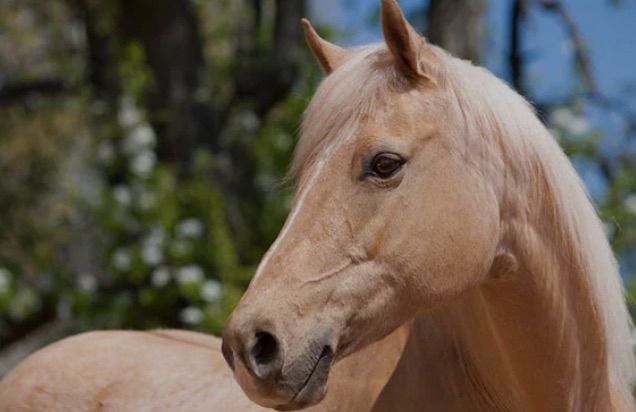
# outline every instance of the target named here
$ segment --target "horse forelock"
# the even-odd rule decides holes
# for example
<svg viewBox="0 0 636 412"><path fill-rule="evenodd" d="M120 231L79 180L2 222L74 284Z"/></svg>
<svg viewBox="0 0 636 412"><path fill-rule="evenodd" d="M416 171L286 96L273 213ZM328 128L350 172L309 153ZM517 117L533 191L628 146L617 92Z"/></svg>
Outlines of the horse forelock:
<svg viewBox="0 0 636 412"><path fill-rule="evenodd" d="M353 50L349 59L321 83L304 114L301 130L301 137L298 142L290 171L291 177L301 177L303 171L310 169L320 156L326 152L326 148L338 144L357 128L364 117L372 114L385 104L390 93L404 80L397 75L397 71L389 58L389 52L384 44L374 44Z"/></svg>

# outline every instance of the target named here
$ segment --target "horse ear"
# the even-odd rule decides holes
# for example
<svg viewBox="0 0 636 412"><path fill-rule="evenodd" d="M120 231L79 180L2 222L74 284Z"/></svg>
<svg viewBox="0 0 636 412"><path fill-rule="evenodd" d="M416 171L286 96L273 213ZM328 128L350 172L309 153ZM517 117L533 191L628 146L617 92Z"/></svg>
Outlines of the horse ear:
<svg viewBox="0 0 636 412"><path fill-rule="evenodd" d="M331 43L321 38L314 29L309 20L303 18L301 21L304 29L306 41L315 57L325 73L327 75L332 72L346 60L349 54L347 50Z"/></svg>
<svg viewBox="0 0 636 412"><path fill-rule="evenodd" d="M408 22L405 17L396 0L382 0L381 9L381 14L382 28L385 41L388 47L401 69L408 75L418 77L430 78L430 75L420 62L420 52L427 46L426 42Z"/></svg>

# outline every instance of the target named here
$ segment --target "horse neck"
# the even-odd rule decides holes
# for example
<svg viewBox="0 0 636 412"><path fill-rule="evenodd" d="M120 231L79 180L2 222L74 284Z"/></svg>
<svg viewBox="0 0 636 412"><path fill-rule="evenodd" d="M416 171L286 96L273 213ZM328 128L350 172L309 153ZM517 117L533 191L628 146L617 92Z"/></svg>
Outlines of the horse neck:
<svg viewBox="0 0 636 412"><path fill-rule="evenodd" d="M555 234L554 228L561 226L561 216L552 203L538 204L523 218L513 210L509 219L503 221L505 246L493 265L487 281L479 287L466 292L457 299L429 313L419 315L413 323L411 333L400 362L376 405L376 410L409 410L418 410L417 406L428 405L432 410L465 411L579 410L583 411L612 410L609 384L606 340L596 301L583 265L575 250L569 249L568 233ZM526 199L529 193L516 193L518 199ZM553 201L544 191L542 198L547 202Z"/></svg>
<svg viewBox="0 0 636 412"><path fill-rule="evenodd" d="M550 292L535 278L533 273L524 270L493 281L478 288L467 292L455 301L430 313L420 315L414 320L409 338L397 367L376 405L376 411L395 410L418 410L417 405L427 405L432 410L456 411L593 410L609 410L607 369L602 337L593 322L587 320L594 317L593 308L584 294Z"/></svg>

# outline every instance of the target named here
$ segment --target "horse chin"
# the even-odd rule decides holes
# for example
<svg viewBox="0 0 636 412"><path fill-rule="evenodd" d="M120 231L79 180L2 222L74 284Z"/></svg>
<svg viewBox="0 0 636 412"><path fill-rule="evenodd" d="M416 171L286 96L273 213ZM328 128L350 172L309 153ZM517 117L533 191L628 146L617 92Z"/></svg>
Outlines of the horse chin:
<svg viewBox="0 0 636 412"><path fill-rule="evenodd" d="M317 404L323 400L326 394L326 378L324 382L309 383L292 401L286 404L277 406L274 409L281 411L291 411L303 409Z"/></svg>
<svg viewBox="0 0 636 412"><path fill-rule="evenodd" d="M323 400L326 394L328 377L330 372L333 361L333 354L331 350L326 348L317 361L313 369L291 401L283 405L280 405L274 408L281 411L288 411L302 409L317 404Z"/></svg>

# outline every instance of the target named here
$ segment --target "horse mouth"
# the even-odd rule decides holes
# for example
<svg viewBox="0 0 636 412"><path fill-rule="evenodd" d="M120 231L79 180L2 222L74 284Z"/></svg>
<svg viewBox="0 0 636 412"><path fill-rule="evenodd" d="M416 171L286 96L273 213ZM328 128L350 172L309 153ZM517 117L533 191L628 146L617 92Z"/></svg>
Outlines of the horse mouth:
<svg viewBox="0 0 636 412"><path fill-rule="evenodd" d="M325 392L325 387L334 356L333 351L330 346L325 346L320 355L315 362L312 369L300 388L296 393L288 404L275 408L281 411L288 411L300 409L319 402L324 398Z"/></svg>

